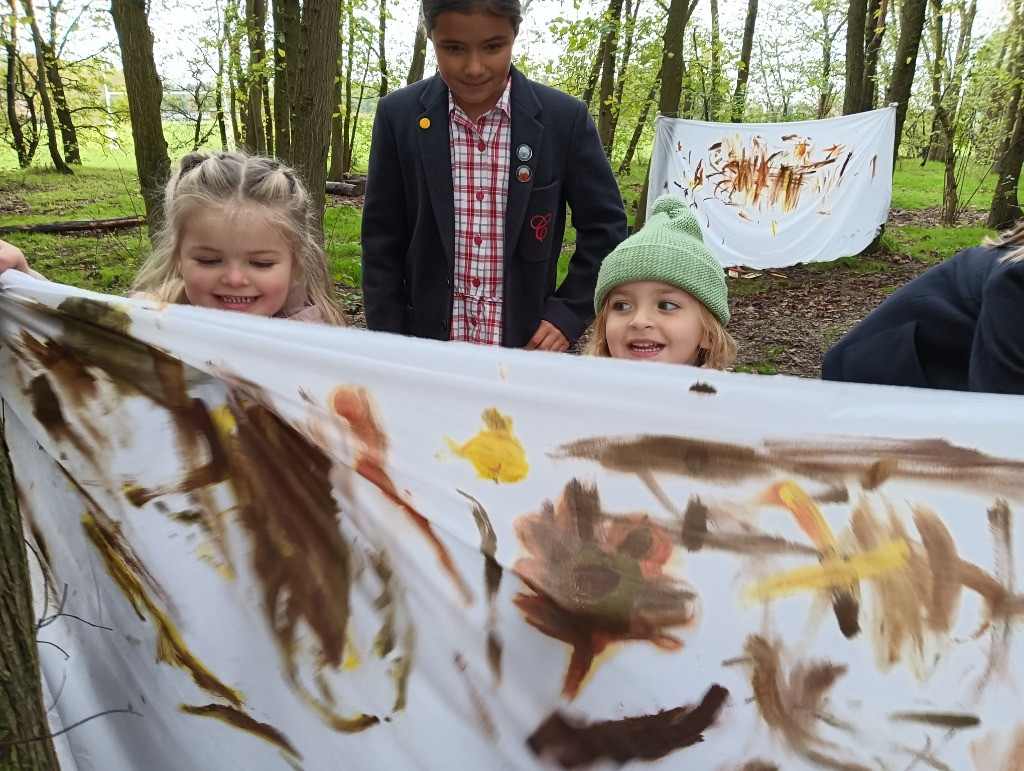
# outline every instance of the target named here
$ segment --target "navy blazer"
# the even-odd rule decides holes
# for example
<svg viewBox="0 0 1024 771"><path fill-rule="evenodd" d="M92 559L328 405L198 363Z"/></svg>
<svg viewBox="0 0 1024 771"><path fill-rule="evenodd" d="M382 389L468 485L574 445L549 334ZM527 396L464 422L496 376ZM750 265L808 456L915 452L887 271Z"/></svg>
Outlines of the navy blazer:
<svg viewBox="0 0 1024 771"><path fill-rule="evenodd" d="M572 343L582 334L593 315L594 288L601 261L626 236L627 222L620 192L585 104L562 92L530 81L513 67L511 71L511 134L504 250L503 346L524 347L544 319L552 323ZM448 89L440 74L387 95L377 103L362 221L362 285L366 322L369 329L437 339L449 339L453 302L454 250L454 196L450 155ZM556 291L556 272L566 224L566 203L570 206L578 238L567 276ZM533 156L524 161L516 156L519 146L529 147ZM521 182L516 171L524 165L530 168L530 179ZM546 230L531 225L549 214Z"/></svg>
<svg viewBox="0 0 1024 771"><path fill-rule="evenodd" d="M1012 251L1002 247L976 247L962 251L950 259L932 267L896 291L828 351L823 361L822 378L832 380L982 392L1024 394L1024 261L1000 260Z"/></svg>

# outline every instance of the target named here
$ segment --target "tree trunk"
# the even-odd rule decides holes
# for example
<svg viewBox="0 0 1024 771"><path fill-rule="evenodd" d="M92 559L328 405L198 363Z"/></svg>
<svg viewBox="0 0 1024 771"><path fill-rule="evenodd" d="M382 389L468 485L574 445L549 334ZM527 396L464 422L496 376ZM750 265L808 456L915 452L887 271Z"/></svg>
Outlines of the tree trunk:
<svg viewBox="0 0 1024 771"><path fill-rule="evenodd" d="M846 56L845 71L845 88L843 108L843 116L862 112L861 100L864 75L864 45L868 0L849 0L847 8Z"/></svg>
<svg viewBox="0 0 1024 771"><path fill-rule="evenodd" d="M708 91L709 97L706 103L706 119L712 121L718 120L719 104L719 94L721 75L721 49L719 9L718 0L710 0L711 32L710 47L710 65Z"/></svg>
<svg viewBox="0 0 1024 771"><path fill-rule="evenodd" d="M317 228L321 233L325 200L325 187L333 96L333 83L339 46L340 3L335 0L306 0L302 10L302 42L298 69L295 73L297 85L292 116L301 116L301 120L293 120L291 154L287 159L300 173L309 188Z"/></svg>
<svg viewBox="0 0 1024 771"><path fill-rule="evenodd" d="M330 157L330 164L327 175L327 181L342 182L345 170L344 162L347 137L344 117L349 108L342 101L343 97L342 84L346 74L342 71L343 61L340 49L337 63L337 71L333 88L334 111L331 118Z"/></svg>
<svg viewBox="0 0 1024 771"><path fill-rule="evenodd" d="M894 163L897 158L915 73L917 57L924 24L927 0L905 0L902 9L899 37L895 54L891 79L886 95L886 104L897 103L894 148Z"/></svg>
<svg viewBox="0 0 1024 771"><path fill-rule="evenodd" d="M611 0L605 17L605 33L602 38L600 51L601 67L601 77L598 110L598 131L606 156L610 159L614 140L613 131L613 115L615 108L613 101L615 83L617 39L621 21L623 0Z"/></svg>
<svg viewBox="0 0 1024 771"><path fill-rule="evenodd" d="M624 16L626 20L626 31L622 57L619 66L616 86L613 103L619 107L613 112L611 133L614 137L617 128L617 124L621 113L622 96L625 83L628 65L632 54L635 28L640 4L640 0L634 5L632 0L625 0L624 11Z"/></svg>
<svg viewBox="0 0 1024 771"><path fill-rule="evenodd" d="M871 0L869 4L867 20L865 32L866 36L866 45L864 55L863 80L861 86L861 101L862 111L875 109L877 92L876 77L879 53L884 37L886 25L887 4L886 0Z"/></svg>
<svg viewBox="0 0 1024 771"><path fill-rule="evenodd" d="M22 0L22 4L30 25L35 49L37 70L36 75L37 87L46 127L48 148L55 170L60 173L69 175L73 173L63 157L57 144L55 118L53 108L50 100L46 74L46 63L45 47L36 20L32 0Z"/></svg>
<svg viewBox="0 0 1024 771"><path fill-rule="evenodd" d="M1013 66L1014 84L1006 114L1005 129L1008 141L1006 150L999 159L999 172L995 190L987 221L987 227L995 229L1006 229L1022 217L1022 211L1018 201L1017 190L1024 161L1024 100L1022 100L1022 79L1024 79L1024 64L1019 56Z"/></svg>
<svg viewBox="0 0 1024 771"><path fill-rule="evenodd" d="M266 8L265 0L246 0L246 11L245 26L249 47L248 69L245 80L246 88L246 148L252 153L267 154L267 142L263 117L263 96L266 86L266 76L262 65L266 57L265 42Z"/></svg>
<svg viewBox="0 0 1024 771"><path fill-rule="evenodd" d="M599 41L598 48L588 73L587 80L581 98L590 108L593 108L594 94L601 71L603 50L603 44Z"/></svg>
<svg viewBox="0 0 1024 771"><path fill-rule="evenodd" d="M15 485L6 441L0 432L0 587L4 587L0 594L0 768L11 771L51 771L59 767L51 739L43 704L29 570ZM14 743L26 739L35 740Z"/></svg>
<svg viewBox="0 0 1024 771"><path fill-rule="evenodd" d="M827 117L831 111L833 95L831 85L832 59L832 50L835 32L830 31L829 26L830 17L827 9L822 9L822 66L821 85L819 91L818 107L816 116L819 120Z"/></svg>
<svg viewBox="0 0 1024 771"><path fill-rule="evenodd" d="M933 112L933 117L927 152L925 153L926 160L934 160L947 161L950 149L945 140L943 107L942 103L943 89L943 76L942 72L945 59L944 44L942 4L941 0L928 0L931 15L928 26L930 46L930 51L926 50L926 58L928 58L931 72L930 85L930 100Z"/></svg>
<svg viewBox="0 0 1024 771"><path fill-rule="evenodd" d="M269 84L264 76L262 91L262 110L264 125L264 130L266 145L266 153L270 156L275 156L275 150L273 138L274 133L273 114L273 110L270 99Z"/></svg>
<svg viewBox="0 0 1024 771"><path fill-rule="evenodd" d="M48 21L49 25L48 40L44 47L46 58L48 80L52 89L57 122L61 133L64 156L68 163L81 165L81 159L77 131L67 99L60 64L61 51L58 51L58 27L57 12L60 5L51 1L48 5Z"/></svg>
<svg viewBox="0 0 1024 771"><path fill-rule="evenodd" d="M749 70L758 6L758 0L748 0L748 6L742 41L741 56L737 66L737 79L732 101L731 122L737 123L742 122L745 105L746 89L749 76Z"/></svg>
<svg viewBox="0 0 1024 771"><path fill-rule="evenodd" d="M227 124L224 108L224 90L225 80L224 75L226 63L224 49L228 42L229 30L226 15L222 22L223 39L217 42L217 62L214 93L216 121L220 137L221 149L225 153L228 149Z"/></svg>
<svg viewBox="0 0 1024 771"><path fill-rule="evenodd" d="M12 143L17 155L20 168L27 168L31 163L32 159L16 109L18 64L16 10L14 0L10 0L11 12L11 24L9 30L9 34L5 39L6 66L5 81L6 111L9 125L12 135Z"/></svg>
<svg viewBox="0 0 1024 771"><path fill-rule="evenodd" d="M248 119L246 106L247 102L246 89L241 57L241 22L237 0L229 0L226 6L225 19L225 30L228 52L227 66L228 70L228 106L231 119L233 139L236 147L241 148L248 145L248 133L246 129Z"/></svg>
<svg viewBox="0 0 1024 771"><path fill-rule="evenodd" d="M407 85L417 82L423 79L424 75L426 46L427 39L425 29L421 23L417 23L413 46L412 59L406 81Z"/></svg>
<svg viewBox="0 0 1024 771"><path fill-rule="evenodd" d="M155 232L163 223L162 200L163 186L170 175L170 163L167 144L163 134L161 113L162 87L153 56L153 40L144 5L136 0L111 0L111 11L119 42L141 191L146 207L148 225L151 233Z"/></svg>
<svg viewBox="0 0 1024 771"><path fill-rule="evenodd" d="M670 0L663 38L663 53L656 85L660 86L660 94L658 108L659 114L671 117L678 117L682 93L683 67L683 51L685 43L685 30L690 16L696 5L696 0ZM641 228L646 219L646 211L650 178L650 163L648 168L638 202L634 220L633 233ZM755 4L757 0L749 0Z"/></svg>
<svg viewBox="0 0 1024 771"><path fill-rule="evenodd" d="M387 15L386 0L379 0L379 24L378 47L380 82L379 96L383 97L389 92L389 77L386 57L385 44L385 38Z"/></svg>
<svg viewBox="0 0 1024 771"><path fill-rule="evenodd" d="M277 157L285 159L292 157L292 139L295 128L293 124L298 73L300 65L300 47L302 43L301 8L299 0L272 0L273 13L275 74L274 81L274 116L275 134L274 141Z"/></svg>
<svg viewBox="0 0 1024 771"><path fill-rule="evenodd" d="M63 79L51 45L45 45L44 49L47 65L47 79L53 92L53 104L58 127L61 134L62 145L66 161L70 164L81 165L81 158L76 126L73 121L73 117L68 105Z"/></svg>
<svg viewBox="0 0 1024 771"><path fill-rule="evenodd" d="M349 137L346 146L345 167L351 170L353 149L356 141L356 132L358 127L359 117L364 99L366 86L366 78L369 60L365 58L366 68L360 81L359 92L354 110L350 110L346 120L346 124ZM351 79L346 84L346 102L350 105L352 101L351 86Z"/></svg>
<svg viewBox="0 0 1024 771"><path fill-rule="evenodd" d="M650 88L631 138L618 171L620 177L629 171L631 163L644 129L650 110L655 98L658 86L661 81L661 70L659 70L654 79Z"/></svg>

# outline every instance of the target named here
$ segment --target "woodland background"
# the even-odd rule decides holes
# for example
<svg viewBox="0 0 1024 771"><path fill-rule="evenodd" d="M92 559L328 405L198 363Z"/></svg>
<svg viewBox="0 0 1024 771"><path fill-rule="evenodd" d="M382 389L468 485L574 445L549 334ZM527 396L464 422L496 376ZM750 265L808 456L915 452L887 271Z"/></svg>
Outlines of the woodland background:
<svg viewBox="0 0 1024 771"><path fill-rule="evenodd" d="M633 220L641 207L655 114L723 121L784 121L854 113L891 103L898 104L894 212L875 253L824 264L729 278L741 370L815 376L823 349L900 283L932 264L1020 219L1020 178L1024 155L1024 0L689 0L528 0L514 63L528 75L574 94L589 103ZM192 148L242 148L275 155L301 169L317 200L335 280L356 322L359 318L359 199L327 196L325 182L365 174L372 112L377 98L434 70L429 46L414 22L418 10L413 0L203 0L197 3L129 0L3 0L0 4L3 81L0 124L0 236L21 245L35 267L59 281L112 293L123 291L145 255L147 230L161 222L159 191L175 159ZM0 769L55 768L36 672L36 625L29 596L24 544L4 451L0 454ZM133 216L128 229L91 228L57 236L23 229L56 220L97 220Z"/></svg>

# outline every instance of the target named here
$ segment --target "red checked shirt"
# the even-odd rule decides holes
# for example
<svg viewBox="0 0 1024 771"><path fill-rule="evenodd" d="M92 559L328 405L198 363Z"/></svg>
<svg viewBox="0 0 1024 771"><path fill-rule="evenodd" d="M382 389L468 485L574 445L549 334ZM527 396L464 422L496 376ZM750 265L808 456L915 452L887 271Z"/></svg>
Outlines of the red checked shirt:
<svg viewBox="0 0 1024 771"><path fill-rule="evenodd" d="M455 229L454 252L454 299L450 340L500 346L502 335L504 235L510 150L510 79L497 104L473 124L463 110L457 106L449 91L449 128L454 198Z"/></svg>

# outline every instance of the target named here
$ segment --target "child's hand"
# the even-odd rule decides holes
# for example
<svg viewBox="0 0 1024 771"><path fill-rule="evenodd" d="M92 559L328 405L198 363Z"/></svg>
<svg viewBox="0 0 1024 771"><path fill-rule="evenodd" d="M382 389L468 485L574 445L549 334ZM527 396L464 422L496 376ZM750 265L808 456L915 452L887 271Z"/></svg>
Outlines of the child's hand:
<svg viewBox="0 0 1024 771"><path fill-rule="evenodd" d="M45 280L45 277L30 268L22 251L10 243L0 240L0 273L11 269L20 271L29 275L35 278Z"/></svg>
<svg viewBox="0 0 1024 771"><path fill-rule="evenodd" d="M0 273L10 269L18 270L27 273L29 272L27 261L20 249L7 242L0 240Z"/></svg>
<svg viewBox="0 0 1024 771"><path fill-rule="evenodd" d="M526 350L546 350L558 352L563 352L569 349L569 343L566 337L556 327L546 320L542 320L539 327L526 346Z"/></svg>

